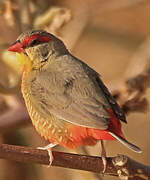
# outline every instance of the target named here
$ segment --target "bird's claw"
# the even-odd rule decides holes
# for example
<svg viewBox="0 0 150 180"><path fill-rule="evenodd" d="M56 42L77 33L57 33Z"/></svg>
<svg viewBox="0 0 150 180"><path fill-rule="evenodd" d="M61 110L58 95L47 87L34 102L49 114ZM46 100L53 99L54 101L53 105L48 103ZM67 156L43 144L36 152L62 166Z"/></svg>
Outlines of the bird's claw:
<svg viewBox="0 0 150 180"><path fill-rule="evenodd" d="M54 159L52 152L52 147L56 146L58 144L50 144L44 147L39 147L36 149L45 150L48 152L49 159L49 163L48 167L50 167L51 166Z"/></svg>
<svg viewBox="0 0 150 180"><path fill-rule="evenodd" d="M104 168L103 169L102 173L104 176L104 174L106 170L107 164L106 153L103 140L101 140L101 149L102 147L101 156Z"/></svg>
<svg viewBox="0 0 150 180"><path fill-rule="evenodd" d="M103 166L104 166L102 173L104 174L106 170L107 165L107 161L105 156L104 158L102 155Z"/></svg>

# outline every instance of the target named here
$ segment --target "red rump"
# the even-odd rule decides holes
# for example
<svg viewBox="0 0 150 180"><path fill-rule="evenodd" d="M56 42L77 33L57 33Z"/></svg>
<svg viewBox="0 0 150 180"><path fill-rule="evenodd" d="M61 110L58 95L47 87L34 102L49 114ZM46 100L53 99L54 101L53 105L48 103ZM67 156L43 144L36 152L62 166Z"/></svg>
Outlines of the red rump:
<svg viewBox="0 0 150 180"><path fill-rule="evenodd" d="M111 117L109 120L110 120L110 123L107 130L90 129L88 129L90 135L91 134L92 137L96 139L110 140L114 140L116 139L107 132L113 132L122 137L124 137L121 129L121 125L120 121L116 116L112 110L113 109L108 109L106 110L110 113Z"/></svg>
<svg viewBox="0 0 150 180"><path fill-rule="evenodd" d="M71 124L68 127L69 131L72 135L70 140L64 145L69 148L73 148L78 147L84 145L94 145L96 144L98 140L115 140L115 138L110 135L108 131L113 132L120 136L124 137L122 132L121 129L121 125L120 121L116 116L112 110L113 109L108 109L106 110L110 113L111 117L109 120L110 120L110 123L107 130L101 130L97 129L89 128L78 126Z"/></svg>

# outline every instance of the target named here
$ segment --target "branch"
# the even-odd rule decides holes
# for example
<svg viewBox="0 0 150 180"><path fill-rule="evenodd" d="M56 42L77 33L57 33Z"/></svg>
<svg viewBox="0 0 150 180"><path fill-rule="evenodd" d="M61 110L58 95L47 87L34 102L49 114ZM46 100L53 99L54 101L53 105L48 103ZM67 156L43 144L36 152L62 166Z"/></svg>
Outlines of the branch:
<svg viewBox="0 0 150 180"><path fill-rule="evenodd" d="M122 155L118 155L117 157L108 157L107 160L107 168L105 174L108 175L118 176L121 178L128 177L133 180L138 178L138 180L145 180L145 179L149 180L150 178L150 166L146 166L133 160L126 156ZM103 163L101 157L82 155L68 153L60 152L53 151L54 160L53 161L52 166L57 166L67 168L77 169L82 170L89 171L97 173L102 173L103 169ZM36 163L40 164L49 165L49 157L47 151L28 147L17 146L11 145L4 144L0 145L0 158L5 159L21 162L30 163Z"/></svg>
<svg viewBox="0 0 150 180"><path fill-rule="evenodd" d="M149 105L148 101L145 97L146 90L150 87L150 68L146 68L144 71L137 75L128 79L123 83L120 83L119 87L115 86L113 87L116 87L112 89L112 92L114 96L119 102L122 108L126 114L132 112L147 112Z"/></svg>

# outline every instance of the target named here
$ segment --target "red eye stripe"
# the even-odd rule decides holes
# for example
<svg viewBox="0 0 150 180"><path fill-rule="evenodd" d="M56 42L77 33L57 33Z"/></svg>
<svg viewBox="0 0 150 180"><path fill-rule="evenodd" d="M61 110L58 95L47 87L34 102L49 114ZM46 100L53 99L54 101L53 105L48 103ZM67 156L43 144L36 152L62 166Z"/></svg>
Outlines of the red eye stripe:
<svg viewBox="0 0 150 180"><path fill-rule="evenodd" d="M27 47L33 40L38 38L40 36L38 35L33 35L29 37L27 37L25 38L22 43L23 47Z"/></svg>
<svg viewBox="0 0 150 180"><path fill-rule="evenodd" d="M51 40L52 39L48 36L42 36L39 34L35 34L37 35L33 35L24 39L24 41L22 43L23 47L27 47L31 45L30 44L33 40L37 39L42 42L47 42Z"/></svg>
<svg viewBox="0 0 150 180"><path fill-rule="evenodd" d="M51 37L47 36L40 36L38 39L42 42L47 42L51 40Z"/></svg>

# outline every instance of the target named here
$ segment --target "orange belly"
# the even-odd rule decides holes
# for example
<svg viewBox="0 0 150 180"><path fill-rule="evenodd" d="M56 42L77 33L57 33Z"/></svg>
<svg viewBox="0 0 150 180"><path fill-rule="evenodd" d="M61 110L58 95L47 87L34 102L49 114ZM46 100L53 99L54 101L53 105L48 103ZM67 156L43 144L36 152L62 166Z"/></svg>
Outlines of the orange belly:
<svg viewBox="0 0 150 180"><path fill-rule="evenodd" d="M122 132L121 129L121 125L120 121L114 114L111 109L109 110L108 110L111 115L110 122L109 126L107 130L103 130L88 128L75 125L71 124L72 123L67 123L66 126L70 134L67 141L65 143L57 142L60 144L68 148L76 148L80 146L87 145L91 145L91 146L96 144L98 140L117 140L109 134L109 131L114 132L118 135L124 137ZM54 143L53 139L50 139L50 142Z"/></svg>

